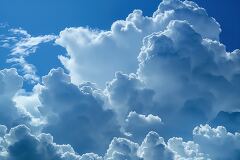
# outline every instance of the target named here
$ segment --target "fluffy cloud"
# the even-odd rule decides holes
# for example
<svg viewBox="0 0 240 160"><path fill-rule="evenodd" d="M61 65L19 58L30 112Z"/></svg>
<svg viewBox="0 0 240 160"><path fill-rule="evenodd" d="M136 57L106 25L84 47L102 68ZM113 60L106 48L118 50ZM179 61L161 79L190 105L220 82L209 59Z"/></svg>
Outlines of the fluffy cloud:
<svg viewBox="0 0 240 160"><path fill-rule="evenodd" d="M21 76L19 76L16 70L17 69L3 69L5 70L0 70L0 123L9 127L14 126L18 124L25 123L23 122L28 121L29 117L22 112L16 105L13 100L14 95L21 89L23 84L23 80Z"/></svg>
<svg viewBox="0 0 240 160"><path fill-rule="evenodd" d="M231 159L239 159L240 157L239 150L240 152L240 144L239 146L240 138L240 134L238 133L233 134L227 131L225 127L221 126L219 126L216 128L212 128L208 125L203 125L205 126L200 125L202 126L196 127L193 131L193 135L194 141L200 145L200 150L204 153L208 154L212 159L226 160Z"/></svg>
<svg viewBox="0 0 240 160"><path fill-rule="evenodd" d="M138 66L137 57L141 47L143 38L151 33L159 31L163 31L171 20L187 20L193 27L197 33L201 34L204 38L208 38L218 40L220 31L219 25L213 18L209 17L204 9L197 6L195 3L187 1L171 0L164 0L159 6L159 7L150 18L143 15L142 11L138 10L133 11L125 20L117 21L112 24L110 31L101 31L82 27L76 28L68 28L62 31L59 37L55 42L67 49L67 56L59 56L62 63L69 71L74 83L78 84L84 81L90 81L96 83L100 86L103 87L105 83L113 78L116 71L120 71L127 73L136 72Z"/></svg>
<svg viewBox="0 0 240 160"><path fill-rule="evenodd" d="M123 125L124 132L133 138L136 142L142 141L142 140L148 132L152 131L152 130L156 131L161 132L162 127L163 123L161 119L157 116L151 115L151 114L146 116L144 115L139 114L135 112L130 112L128 116Z"/></svg>
<svg viewBox="0 0 240 160"><path fill-rule="evenodd" d="M130 113L128 112L134 111L141 114L151 114L151 109L154 107L155 103L154 105L153 95L155 94L153 90L146 88L146 87L142 81L138 78L136 74L131 74L129 75L118 72L115 75L115 77L112 81L108 82L106 88L104 92L107 97L110 104L111 109L113 109L117 114L120 122L125 121L126 116Z"/></svg>
<svg viewBox="0 0 240 160"><path fill-rule="evenodd" d="M228 133L225 127L217 127L224 124L232 132L238 131L239 117L238 112L239 108L240 78L239 49L228 53L225 47L219 40L220 26L213 18L209 17L204 9L189 1L169 0L163 0L157 9L151 17L143 16L142 10L134 10L125 20L113 22L110 32L81 27L77 28L68 28L61 32L55 43L67 49L67 56L58 56L64 66L71 73L67 74L61 68L53 69L36 85L31 93L22 90L23 77L19 76L15 69L5 69L0 71L0 123L5 125L0 127L0 158L5 160L19 160L29 158L35 159L78 160L143 160L174 159L178 160L239 159L239 133ZM20 40L12 39L15 43L10 61L19 63L23 68L26 63L25 57L35 52L39 44L51 41L57 37L47 36L31 37L25 30L18 30L12 30L13 34L19 34L26 37ZM25 79L27 74L34 76L35 73L32 66L25 66ZM199 125L209 123L214 127ZM27 127L23 125L28 120ZM74 149L78 152L81 156L76 153Z"/></svg>
<svg viewBox="0 0 240 160"><path fill-rule="evenodd" d="M102 95L100 91L95 88L93 84L89 83L81 84L79 87L71 83L69 76L63 72L63 69L59 68L51 71L48 75L43 77L43 87L39 96L42 106L38 107L42 115L47 118L47 125L44 127L44 131L53 135L57 143L63 144L68 143L72 145L78 152L83 153L94 151L97 153L103 153L107 147L113 136L118 136L120 132L119 127L113 112L111 110L104 108L104 103L102 99Z"/></svg>
<svg viewBox="0 0 240 160"><path fill-rule="evenodd" d="M74 84L79 84L84 81L96 82L98 87L103 88L105 81L110 81L107 85L105 92L110 109L116 112L118 120L122 126L130 111L135 111L140 114L146 115L151 114L161 117L165 123L165 127L163 135L173 136L177 133L178 136L189 137L194 126L206 122L221 110L226 110L227 106L237 107L238 101L232 101L233 98L227 97L223 100L225 93L225 89L233 91L236 90L231 87L231 79L236 72L231 70L233 67L237 69L239 65L237 61L237 51L230 53L226 52L224 45L219 42L220 26L213 18L209 17L204 9L199 7L194 2L173 0L165 0L160 4L158 8L151 17L145 17L139 9L132 12L125 20L114 22L110 31L102 31L85 28L69 28L62 31L56 43L66 48L68 55L65 57L60 55L60 59L64 65L70 72L71 79ZM182 128L175 124L175 120L171 117L175 117L178 121L187 127ZM106 63L107 59L111 59L111 62ZM212 84L216 79L219 83ZM115 78L111 81L114 75L115 73ZM169 100L170 97L175 100Z"/></svg>
<svg viewBox="0 0 240 160"><path fill-rule="evenodd" d="M177 159L208 159L208 154L201 150L202 146L194 141L184 142L183 139L191 140L192 130L197 125L208 122L221 110L228 111L237 110L239 102L238 98L239 92L239 49L232 52L227 52L224 45L219 42L220 26L213 18L209 17L203 8L198 7L195 3L187 1L169 0L165 0L159 6L157 11L150 17L144 17L141 11L136 10L132 13L123 21L117 21L113 23L110 31L102 31L85 28L69 28L62 31L56 43L66 48L68 55L65 57L60 55L60 59L63 64L70 72L70 76L74 84L80 84L85 81L95 82L102 89L106 81L109 81L104 91L104 95L101 94L97 96L103 97L105 104L103 108L112 110L115 114L123 132L133 141L141 142L146 134L151 130L159 132L164 138L168 138L176 136L180 136L183 138L170 138L167 144L156 142L157 149L162 148L156 154ZM138 154L133 153L133 150L138 150L137 145L128 140L115 138L112 142L106 156L109 159L141 159ZM56 105L55 101L50 105L52 99L47 99L48 106L59 106L53 113L59 116L58 112L62 110L61 106L66 102ZM151 151L145 151L147 157L151 157ZM97 91L91 87L87 88L93 91ZM126 147L122 149L121 144ZM163 125L161 119L163 119Z"/></svg>
<svg viewBox="0 0 240 160"><path fill-rule="evenodd" d="M166 144L162 137L160 137L158 133L152 131L147 134L145 138L142 142L141 144L135 143L127 139L121 138L114 138L110 145L108 150L104 158L108 160L122 160L126 159L133 160L169 160L210 160L211 158L208 154L202 153L200 150L206 146L204 145L200 146L200 145L193 141L184 142L182 138L178 138L174 137L169 139Z"/></svg>
<svg viewBox="0 0 240 160"><path fill-rule="evenodd" d="M140 160L140 159L137 155L137 151L139 147L139 145L138 144L131 141L127 139L121 138L114 138L109 146L109 149L108 149L106 154L105 157L106 160L122 160L127 159L136 160Z"/></svg>
<svg viewBox="0 0 240 160"><path fill-rule="evenodd" d="M141 157L145 160L151 160L158 159L169 160L173 159L173 152L170 151L165 143L163 138L158 135L158 133L154 132L149 132L142 143L138 150L138 154L140 158Z"/></svg>
<svg viewBox="0 0 240 160"><path fill-rule="evenodd" d="M13 101L17 104L15 105L19 107L17 108L20 108L31 115L33 118L40 118L41 116L40 112L39 112L38 108L41 104L41 103L38 96L39 96L40 91L42 86L38 84L39 85L34 86L32 90L32 92L27 92L24 90L23 89L17 92L17 94L13 97Z"/></svg>
<svg viewBox="0 0 240 160"><path fill-rule="evenodd" d="M226 52L224 45L219 42L208 39L203 39L201 35L196 32L186 21L172 21L164 32L155 33L145 38L143 47L139 56L140 66L138 72L139 78L145 83L147 87L155 91L155 99L160 102L160 108L164 107L171 108L179 114L180 112L179 122L186 124L189 129L201 123L205 123L210 118L216 114L221 110L225 110L229 111L238 109L239 101L237 97L239 93L238 85L239 65L239 57L238 50L231 53ZM173 101L169 101L168 96L175 100Z"/></svg>
<svg viewBox="0 0 240 160"><path fill-rule="evenodd" d="M110 145L106 157L109 157L109 154L116 159L129 159L133 160L137 159L152 160L164 159L169 160L173 159L178 160L204 160L217 159L221 160L234 159L239 159L239 133L232 134L225 129L225 127L219 126L215 128L212 128L208 125L200 125L193 130L193 141L184 142L182 138L175 137L171 138L165 143L163 138L159 136L156 132L149 132L143 141L141 145L122 138L119 139L115 138Z"/></svg>
<svg viewBox="0 0 240 160"><path fill-rule="evenodd" d="M239 49L232 52L226 52L225 46L211 36L208 37L198 30L186 20L183 21L176 20L170 21L163 31L154 33L144 38L140 54L138 55L139 67L137 73L129 75L117 72L114 79L108 83L105 92L111 107L117 114L120 123L124 122L129 112L134 111L142 115L151 114L156 115L162 118L165 124L163 136L168 138L172 136L182 136L188 139L191 134L192 129L197 125L208 122L221 110L228 111L237 110L239 102L238 98L239 92ZM185 126L184 128L176 124L176 120Z"/></svg>
<svg viewBox="0 0 240 160"><path fill-rule="evenodd" d="M108 149L103 157L93 153L89 153L81 155L78 155L70 145L59 145L53 142L53 137L49 134L42 133L37 135L32 133L30 129L23 125L20 125L10 129L8 133L7 127L0 125L0 158L4 160L20 160L29 158L38 160L112 160L156 160L160 159L169 160L204 160L217 159L221 160L234 159L238 159L240 146L239 145L239 133L231 134L224 127L220 126L216 128L212 128L208 125L200 125L193 130L193 141L184 142L182 138L178 138L174 137L169 139L166 144L164 139L157 133L152 131L148 133L143 141L139 144L124 138L114 138L110 144Z"/></svg>
<svg viewBox="0 0 240 160"><path fill-rule="evenodd" d="M97 155L92 153L90 154L86 154L81 156L75 153L74 149L69 145L59 145L53 142L53 137L49 134L42 133L38 135L36 135L32 134L30 129L23 125L20 125L13 128L12 127L8 133L7 132L7 128L4 126L0 126L0 158L3 160L24 160L28 159L41 160L101 160L101 157L97 156Z"/></svg>

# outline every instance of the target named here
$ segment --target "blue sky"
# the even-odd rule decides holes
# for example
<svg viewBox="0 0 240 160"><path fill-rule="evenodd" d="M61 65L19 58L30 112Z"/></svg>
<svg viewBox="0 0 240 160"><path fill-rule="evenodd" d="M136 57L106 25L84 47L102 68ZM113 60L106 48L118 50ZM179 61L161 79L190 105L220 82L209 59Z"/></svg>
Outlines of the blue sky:
<svg viewBox="0 0 240 160"><path fill-rule="evenodd" d="M240 106L240 45L239 41L240 33L239 7L240 2L236 0L194 0L190 1L174 0L64 0L0 0L0 160L132 160L193 160L197 159L206 160L240 160L240 154Z"/></svg>

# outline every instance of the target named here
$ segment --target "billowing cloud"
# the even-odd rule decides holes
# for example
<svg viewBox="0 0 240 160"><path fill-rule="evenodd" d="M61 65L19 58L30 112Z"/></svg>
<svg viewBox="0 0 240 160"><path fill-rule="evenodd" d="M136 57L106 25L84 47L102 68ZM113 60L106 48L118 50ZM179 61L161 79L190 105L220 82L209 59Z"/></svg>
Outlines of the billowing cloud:
<svg viewBox="0 0 240 160"><path fill-rule="evenodd" d="M138 144L131 141L127 139L121 138L114 138L109 146L109 150L108 148L107 152L105 156L105 159L110 160L120 160L127 159L136 160L140 160L140 159L137 155L137 151L139 147L139 145Z"/></svg>
<svg viewBox="0 0 240 160"><path fill-rule="evenodd" d="M9 127L19 124L23 123L28 120L29 117L22 112L16 105L13 100L14 95L21 89L23 84L23 80L21 76L19 76L16 70L16 69L11 68L13 69L8 69L0 70L0 123Z"/></svg>
<svg viewBox="0 0 240 160"><path fill-rule="evenodd" d="M140 145L136 143L130 141L126 139L119 139L115 138L110 145L107 153L107 157L115 155L115 159L123 159L125 158L133 160L137 159L152 160L164 159L169 160L173 159L176 160L202 160L219 159L223 160L232 159L239 159L239 133L233 134L227 131L224 127L220 126L216 128L212 128L208 125L200 125L193 130L193 141L189 141L185 142L182 138L175 137L171 138L165 143L164 139L155 132L149 132L143 141Z"/></svg>
<svg viewBox="0 0 240 160"><path fill-rule="evenodd" d="M130 111L135 111L141 114L151 114L156 115L162 118L167 128L166 135L173 134L180 136L189 137L191 131L196 125L207 122L221 110L229 111L238 109L239 102L237 97L239 92L237 87L238 81L237 77L239 69L238 52L237 50L231 53L226 51L224 45L217 41L209 39L205 39L198 33L194 29L187 21L171 21L164 31L154 33L144 38L144 43L138 58L140 63L137 73L128 75L117 72L115 79L108 83L105 92L113 109L119 116L120 121L123 121ZM185 124L184 129L175 123L176 118L179 123Z"/></svg>
<svg viewBox="0 0 240 160"><path fill-rule="evenodd" d="M101 92L95 88L93 84L89 83L81 84L79 87L71 83L69 76L63 72L63 69L59 68L51 71L48 75L43 77L43 87L39 96L42 106L39 107L39 109L42 114L47 120L47 126L44 127L44 131L53 135L56 141L61 144L64 143L68 143L72 145L76 151L82 153L94 151L97 153L103 153L107 147L113 136L118 136L120 132L119 127L113 112L111 110L104 108L104 101L103 103Z"/></svg>
<svg viewBox="0 0 240 160"><path fill-rule="evenodd" d="M131 74L129 75L118 72L117 72L114 79L107 84L105 91L104 91L110 105L109 107L117 113L118 119L120 122L124 121L129 112L134 111L141 114L151 114L151 109L155 106L154 102L153 97L155 93L153 90L146 88L146 87L142 81L140 80L136 74Z"/></svg>
<svg viewBox="0 0 240 160"><path fill-rule="evenodd" d="M209 38L214 40L218 40L220 31L219 25L213 18L209 17L204 9L197 6L195 3L187 1L182 2L177 0L164 0L159 6L159 7L150 18L143 15L142 11L138 10L133 11L125 20L117 21L112 24L110 31L104 31L81 27L77 28L67 28L61 32L59 37L55 42L67 49L67 56L60 56L60 59L63 64L69 71L74 83L78 84L84 81L90 81L96 83L100 86L103 87L105 83L113 78L116 71L121 71L128 74L137 70L138 66L137 57L142 45L142 39L146 36L154 32L163 31L171 20L187 20L192 25L195 30L205 38Z"/></svg>
<svg viewBox="0 0 240 160"><path fill-rule="evenodd" d="M162 137L160 137L158 133L150 131L146 136L138 150L138 156L145 160L152 160L157 159L170 160L174 158L173 156L174 156L173 152L172 152L168 149L167 145Z"/></svg>
<svg viewBox="0 0 240 160"><path fill-rule="evenodd" d="M227 131L225 127L221 126L219 126L216 128L212 128L208 125L202 125L198 127L196 127L193 131L193 137L194 141L200 145L200 150L204 153L208 154L212 159L226 160L231 159L239 159L240 157L240 147L239 143L240 139L240 134L237 132L233 134Z"/></svg>
<svg viewBox="0 0 240 160"><path fill-rule="evenodd" d="M5 69L0 71L0 125L0 143L0 158L4 160L40 159L52 160L156 160L160 159L171 160L204 160L217 159L221 160L234 159L239 159L239 133L229 133L233 132L239 132L239 126L240 62L240 49L230 52L226 51L226 47L219 41L220 26L213 18L209 17L205 10L193 2L176 0L163 0L151 17L143 16L142 10L134 10L125 20L120 20L113 23L110 31L105 31L83 27L73 28L65 28L56 39L56 44L60 45L66 49L67 55L58 56L68 73L61 68L53 69L40 80L35 73L34 67L27 63L25 58L36 51L39 44L53 41L57 36L50 35L33 37L21 29L10 30L13 34L23 36L24 38L9 37L0 43L6 44L11 41L15 43L11 50L11 58L7 61L20 64L25 72L23 77L19 76L16 69ZM23 78L38 82L29 93L23 89Z"/></svg>
<svg viewBox="0 0 240 160"><path fill-rule="evenodd" d="M141 11L136 10L132 13L123 21L116 21L112 26L111 31L104 31L94 30L87 28L69 28L62 31L56 42L67 49L68 57L61 56L60 59L64 65L70 72L73 83L78 84L84 81L89 81L96 82L99 86L103 86L106 81L109 81L104 93L107 97L108 106L116 113L119 123L123 126L130 112L135 112L139 114L146 115L152 114L163 119L164 125L161 133L163 137L181 136L188 139L191 135L192 130L196 125L209 122L220 110L229 111L237 110L239 102L238 99L239 89L238 85L239 79L239 49L232 52L227 52L225 47L219 40L219 35L221 31L220 26L213 18L209 17L204 9L199 7L194 2L173 0L165 0L159 5L158 10L154 13L152 17L144 17ZM125 67L129 64L134 65L134 67ZM176 121L185 126L181 127ZM115 78L111 79L115 73ZM155 130L159 130L158 126Z"/></svg>
<svg viewBox="0 0 240 160"><path fill-rule="evenodd" d="M12 127L8 133L7 132L7 128L4 126L0 126L0 158L3 160L24 160L28 159L37 160L88 160L90 159L95 160L99 160L98 156L94 154L88 154L81 156L77 154L76 153L70 145L59 145L53 142L53 138L50 134L46 134L42 133L38 135L36 135L32 134L30 129L23 125L20 125L13 128Z"/></svg>
<svg viewBox="0 0 240 160"><path fill-rule="evenodd" d="M152 115L151 114L146 116L135 112L130 112L123 125L124 132L131 137L137 142L142 141L147 133L153 130L156 131L161 131L163 123L160 117Z"/></svg>
<svg viewBox="0 0 240 160"><path fill-rule="evenodd" d="M156 160L160 159L167 160L205 160L218 159L222 160L235 159L239 159L239 133L233 134L227 131L224 127L220 126L216 128L212 128L208 125L201 125L196 127L193 131L194 140L185 142L182 138L173 137L166 141L157 133L152 131L148 133L141 143L136 143L125 138L114 138L110 144L103 157L93 153L89 153L81 155L77 154L70 145L60 145L55 143L53 137L49 134L42 133L37 135L32 133L30 129L23 125L20 125L10 129L8 133L7 127L0 125L0 158L4 160L21 160L29 158L38 160L112 160Z"/></svg>

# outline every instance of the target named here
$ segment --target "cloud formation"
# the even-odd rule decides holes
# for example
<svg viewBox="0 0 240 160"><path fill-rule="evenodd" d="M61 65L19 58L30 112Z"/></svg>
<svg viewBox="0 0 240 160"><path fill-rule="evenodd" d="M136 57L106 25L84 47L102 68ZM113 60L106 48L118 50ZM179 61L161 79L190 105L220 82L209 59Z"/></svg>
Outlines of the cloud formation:
<svg viewBox="0 0 240 160"><path fill-rule="evenodd" d="M77 28L67 28L60 33L59 38L57 38L56 43L67 49L67 56L61 56L59 57L62 63L69 71L74 83L78 84L84 81L90 81L96 83L101 87L103 87L106 81L110 81L113 78L116 71L121 71L128 74L132 72L136 72L138 65L137 57L142 45L142 39L149 34L165 30L171 20L185 20L189 22L197 32L203 36L203 38L209 38L215 40L219 39L220 28L218 23L213 18L209 17L204 9L197 6L195 3L187 1L182 2L177 0L164 0L153 14L151 17L144 16L141 10L135 10L124 20L120 20L113 23L110 31L104 31L81 27Z"/></svg>
<svg viewBox="0 0 240 160"><path fill-rule="evenodd" d="M138 142L143 140L146 134L152 130L160 132L162 127L163 123L160 117L152 115L151 114L146 116L144 115L139 114L135 112L130 112L123 125L124 133L131 137L133 137L134 140Z"/></svg>
<svg viewBox="0 0 240 160"><path fill-rule="evenodd" d="M13 100L14 95L22 88L23 80L21 76L19 76L16 70L16 69L11 68L13 69L8 69L0 70L0 124L6 125L6 126L10 127L23 123L28 120L29 117L22 112L16 105Z"/></svg>
<svg viewBox="0 0 240 160"><path fill-rule="evenodd" d="M43 130L48 133L52 134L57 142L62 144L68 143L72 145L78 152L82 153L94 151L97 153L103 153L107 147L113 136L118 136L120 131L119 127L114 114L111 110L104 108L104 103L101 96L101 92L95 88L93 84L89 83L81 84L79 87L71 83L69 75L65 74L61 68L60 68L49 71L51 72L48 75L43 77L43 87L39 96L41 104L42 104L39 109L43 116L47 118L47 124Z"/></svg>
<svg viewBox="0 0 240 160"><path fill-rule="evenodd" d="M13 128L12 127L8 133L7 132L7 128L4 126L0 126L0 134L1 132L0 139L0 158L3 160L24 160L28 159L41 160L75 160L80 159L80 156L76 155L74 151L70 145L58 145L54 143L53 142L53 138L51 135L42 133L43 134L37 135L38 136L32 134L30 129L23 125L20 125Z"/></svg>
<svg viewBox="0 0 240 160"><path fill-rule="evenodd" d="M198 127L196 127L193 131L193 137L194 141L200 145L200 150L204 153L209 154L209 156L213 159L219 159L223 160L232 159L239 159L240 157L239 150L240 152L240 147L239 142L240 138L240 134L236 132L235 134L229 133L226 129L226 128L222 126L218 126L217 128L212 128L208 125L202 126L202 125Z"/></svg>
<svg viewBox="0 0 240 160"><path fill-rule="evenodd" d="M239 159L240 155L239 128L240 60L240 50L228 52L219 39L221 28L214 18L208 16L205 10L193 2L176 0L163 0L156 11L149 17L143 15L142 11L136 10L129 14L125 20L120 20L113 23L110 31L105 31L81 27L75 28L67 28L60 33L59 37L51 35L33 37L21 29L10 30L13 34L20 35L25 38L10 37L4 41L5 45L11 41L15 43L11 50L11 57L8 61L20 64L24 70L24 76L20 76L15 69L6 69L0 70L0 125L0 158L4 160L20 160L24 159L55 160L154 160L162 159L167 160L204 160L217 159L222 160ZM34 67L27 63L25 58L36 51L39 44L49 42L56 39L56 44L60 45L66 49L67 54L58 57L67 71L61 68L53 69L41 79L36 76ZM23 80L28 78L37 83L30 92L24 91Z"/></svg>
<svg viewBox="0 0 240 160"><path fill-rule="evenodd" d="M184 142L182 138L178 138L174 137L169 139L167 142L157 133L152 131L148 133L143 141L139 144L131 141L125 138L114 138L110 144L108 149L103 157L93 153L78 155L70 145L59 145L53 142L53 137L49 134L42 133L38 135L32 134L30 129L23 125L21 125L11 128L7 133L7 127L0 125L0 157L4 160L22 160L28 158L39 160L45 159L48 160L121 160L125 159L134 160L156 160L161 159L168 160L172 160L176 159L181 160L202 160L219 159L223 160L232 159L239 159L239 133L231 134L223 127L212 128L207 125L202 125L195 128L193 132L194 141L190 141ZM228 148L224 147L228 145ZM223 148L225 152L222 152Z"/></svg>

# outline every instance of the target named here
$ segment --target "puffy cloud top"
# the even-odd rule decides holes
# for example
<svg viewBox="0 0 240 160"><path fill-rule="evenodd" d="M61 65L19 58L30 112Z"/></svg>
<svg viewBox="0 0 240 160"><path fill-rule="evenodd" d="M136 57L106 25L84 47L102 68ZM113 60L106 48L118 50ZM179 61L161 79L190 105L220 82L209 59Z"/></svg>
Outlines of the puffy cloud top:
<svg viewBox="0 0 240 160"><path fill-rule="evenodd" d="M208 16L205 10L193 2L176 0L163 0L151 17L144 16L141 10L135 10L127 16L126 20L119 20L113 23L109 31L81 27L75 28L67 28L60 33L56 40L56 44L60 45L66 49L67 54L58 57L68 72L61 68L53 69L29 92L24 90L23 83L23 77L19 76L16 69L5 69L0 71L0 125L0 159L7 160L24 160L28 159L45 160L186 160L220 160L239 159L239 123L240 65L239 50L227 52L225 46L219 40L220 26L213 18ZM27 38L20 41L12 51L14 56L18 55L24 58L34 52L38 44L47 42L56 38L55 36L49 36L31 37L25 30L13 30L14 33L23 35Z"/></svg>
<svg viewBox="0 0 240 160"><path fill-rule="evenodd" d="M101 31L88 28L78 27L80 28L67 28L61 32L59 37L55 42L67 49L67 56L59 56L62 63L69 71L74 83L77 84L84 81L90 81L96 83L100 86L103 87L106 81L109 81L113 78L116 71L120 71L127 73L136 72L138 65L137 59L136 58L140 50L142 43L142 39L146 36L152 33L165 30L171 20L186 20L193 26L194 30L204 38L208 38L214 40L218 40L219 38L220 28L218 23L213 18L209 17L204 9L199 7L198 5L192 2L186 1L183 2L178 0L164 0L159 6L157 11L154 12L153 16L149 17L143 16L142 11L138 10L133 11L125 20L117 21L112 24L110 31Z"/></svg>
<svg viewBox="0 0 240 160"><path fill-rule="evenodd" d="M208 125L203 126L202 124L201 126L197 127L193 130L193 135L195 143L196 141L200 146L200 150L205 153L209 154L212 159L226 160L229 159L239 159L240 157L239 150L240 152L240 147L239 143L240 139L240 134L238 133L233 134L228 132L225 127L221 126L219 126L216 128L212 128Z"/></svg>
<svg viewBox="0 0 240 160"><path fill-rule="evenodd" d="M93 84L89 83L83 84L79 86L79 87L71 83L70 78L67 74L64 73L63 69L59 68L57 69L51 70L49 74L43 78L43 87L39 96L42 106L39 107L40 112L47 118L47 124L44 128L44 131L51 133L54 137L57 142L62 144L68 143L72 145L78 152L83 153L94 151L98 153L103 153L107 146L114 136L119 135L120 131L118 124L112 111L104 108L104 103L101 96L101 92L95 88Z"/></svg>
<svg viewBox="0 0 240 160"><path fill-rule="evenodd" d="M13 100L14 95L21 89L23 84L23 80L21 76L19 76L16 70L16 69L11 68L13 69L8 69L0 70L0 123L9 127L14 126L20 123L23 123L28 120L28 116L25 115L21 113L21 111L16 105Z"/></svg>

